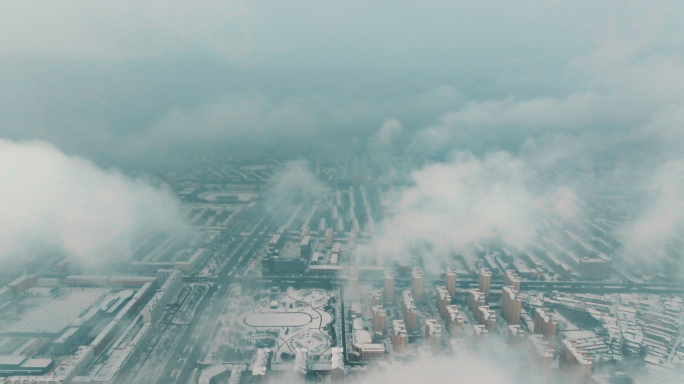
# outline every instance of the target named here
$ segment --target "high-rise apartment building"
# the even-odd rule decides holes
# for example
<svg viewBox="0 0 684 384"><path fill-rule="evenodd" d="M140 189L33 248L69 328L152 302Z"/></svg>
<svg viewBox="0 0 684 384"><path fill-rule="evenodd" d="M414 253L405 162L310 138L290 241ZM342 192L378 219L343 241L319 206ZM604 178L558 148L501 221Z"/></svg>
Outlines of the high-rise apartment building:
<svg viewBox="0 0 684 384"><path fill-rule="evenodd" d="M455 269L450 267L451 268L447 268L445 275L445 286L449 295L452 297L455 297L457 278Z"/></svg>
<svg viewBox="0 0 684 384"><path fill-rule="evenodd" d="M442 332L441 324L435 319L426 319L424 326L424 339L431 347L435 348L439 347L441 340L441 330Z"/></svg>
<svg viewBox="0 0 684 384"><path fill-rule="evenodd" d="M522 308L522 300L518 296L518 291L510 286L505 286L502 291L501 310L502 316L506 321L510 325L516 325L520 324L520 320Z"/></svg>
<svg viewBox="0 0 684 384"><path fill-rule="evenodd" d="M418 313L414 303L414 300L412 296L410 291L404 291L402 294L402 312L404 319L405 325L407 330L416 330L418 327Z"/></svg>
<svg viewBox="0 0 684 384"><path fill-rule="evenodd" d="M355 268L351 268L349 274L350 274L349 295L349 299L353 301L354 301L358 300L359 296L359 291L358 270Z"/></svg>
<svg viewBox="0 0 684 384"><path fill-rule="evenodd" d="M496 316L495 311L490 309L489 306L481 306L476 309L475 316L479 325L484 325L487 330L491 332L496 330Z"/></svg>
<svg viewBox="0 0 684 384"><path fill-rule="evenodd" d="M325 247L328 248L332 247L333 241L333 230L332 228L328 228L326 231L325 236Z"/></svg>
<svg viewBox="0 0 684 384"><path fill-rule="evenodd" d="M485 302L489 299L491 282L491 278L492 274L487 268L482 268L479 273L478 280L478 288L484 295Z"/></svg>
<svg viewBox="0 0 684 384"><path fill-rule="evenodd" d="M541 334L547 339L551 338L555 338L557 330L557 322L549 312L548 308L537 308L535 311L534 334Z"/></svg>
<svg viewBox="0 0 684 384"><path fill-rule="evenodd" d="M310 231L308 227L303 227L300 233L300 241L304 239L306 237L310 236Z"/></svg>
<svg viewBox="0 0 684 384"><path fill-rule="evenodd" d="M386 268L384 275L384 299L386 303L393 303L395 275L394 271L390 268Z"/></svg>
<svg viewBox="0 0 684 384"><path fill-rule="evenodd" d="M424 274L422 269L418 267L414 267L412 271L411 288L411 293L415 302L422 302L423 287L424 279Z"/></svg>
<svg viewBox="0 0 684 384"><path fill-rule="evenodd" d="M354 228L351 231L348 242L349 247L353 247L352 248L356 245L358 233L358 230Z"/></svg>
<svg viewBox="0 0 684 384"><path fill-rule="evenodd" d="M387 315L386 310L384 310L382 306L377 305L372 308L372 314L373 332L384 333L386 327Z"/></svg>
<svg viewBox="0 0 684 384"><path fill-rule="evenodd" d="M554 349L549 343L543 340L543 336L538 334L533 334L528 337L531 343L533 354L541 366L542 375L547 376L551 373L553 362Z"/></svg>
<svg viewBox="0 0 684 384"><path fill-rule="evenodd" d="M371 304L370 302L371 307L377 306L382 304L382 295L383 291L381 290L374 290L371 294Z"/></svg>
<svg viewBox="0 0 684 384"><path fill-rule="evenodd" d="M560 353L559 370L566 375L568 383L588 383L591 376L593 363L593 358L588 356L588 352L581 347L576 341L576 339L569 338L562 341Z"/></svg>
<svg viewBox="0 0 684 384"><path fill-rule="evenodd" d="M407 345L407 330L405 324L403 320L394 320L392 323L392 329L390 332L393 348L395 353L399 353L403 352Z"/></svg>
<svg viewBox="0 0 684 384"><path fill-rule="evenodd" d="M447 291L447 288L444 286L436 286L436 304L440 314L441 318L446 319L447 313L446 308L451 302L451 297Z"/></svg>
<svg viewBox="0 0 684 384"><path fill-rule="evenodd" d="M505 332L506 339L509 344L519 345L524 343L526 339L525 333L523 329L522 329L520 325L510 325L506 328Z"/></svg>
<svg viewBox="0 0 684 384"><path fill-rule="evenodd" d="M471 289L469 292L469 307L471 311L471 312L475 313L478 307L485 305L485 300L484 295L480 290L476 289Z"/></svg>
<svg viewBox="0 0 684 384"><path fill-rule="evenodd" d="M512 270L507 270L504 275L504 286L512 286L514 290L519 291L520 291L521 278Z"/></svg>
<svg viewBox="0 0 684 384"><path fill-rule="evenodd" d="M446 307L447 316L446 317L446 327L451 336L457 338L462 336L463 332L463 325L464 321L456 305L450 305Z"/></svg>

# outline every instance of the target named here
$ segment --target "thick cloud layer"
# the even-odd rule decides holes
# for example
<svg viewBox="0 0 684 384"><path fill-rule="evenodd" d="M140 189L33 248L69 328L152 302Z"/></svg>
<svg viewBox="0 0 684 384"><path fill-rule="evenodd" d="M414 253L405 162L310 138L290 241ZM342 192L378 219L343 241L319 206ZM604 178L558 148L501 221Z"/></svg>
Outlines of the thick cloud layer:
<svg viewBox="0 0 684 384"><path fill-rule="evenodd" d="M555 186L526 185L529 171L536 162L552 161L559 154L545 150L539 139L552 135L582 146L582 151L603 153L618 163L639 164L641 174L669 174L681 162L684 149L684 67L681 54L684 10L676 0L599 3L588 0L569 2L528 1L521 4L502 0L487 3L443 1L417 5L411 1L347 2L298 1L285 3L234 0L196 4L182 1L107 4L79 0L53 5L11 0L0 4L0 84L1 138L47 140L66 152L79 154L100 163L145 166L154 162L164 164L178 155L230 148L260 148L290 145L346 151L345 142L369 142L369 151L393 150L408 140L412 151L439 161L455 151L475 153L471 159L451 160L417 172L417 189L396 200L398 216L418 215L408 201L417 200L438 222L456 224L433 206L445 203L461 216L473 214L476 225L460 233L505 233L517 227L511 218L492 223L487 217L491 205L476 202L467 206L452 205L453 196L427 190L432 178L456 177L453 186L443 185L442 191L460 190L514 207L520 224L551 208L553 197L579 193L570 185L562 194ZM658 221L662 227L643 239L666 233L669 239L681 233L675 219L658 220L660 205L680 206L677 192L663 197L661 190L677 191L677 186L651 188L662 183L655 176L624 187L643 196L643 203L628 212L630 218L620 233L632 242L640 238L629 234ZM491 192L497 186L512 190L511 197ZM467 170L482 171L482 177L462 176ZM510 160L492 160L509 152ZM544 154L519 156L525 150Z"/></svg>
<svg viewBox="0 0 684 384"><path fill-rule="evenodd" d="M194 4L182 1L110 4L82 1L37 6L35 1L4 1L0 15L1 113L4 117L0 135L14 139L40 139L50 141L69 152L121 162L130 161L132 153L155 159L169 146L196 152L212 146L277 143L293 133L319 139L371 136L387 117L396 117L406 131L421 131L416 148L440 147L445 154L451 151L450 145L483 147L520 144L529 135L558 128L577 134L590 130L599 133L649 122L654 113L681 106L681 66L678 47L684 40L681 26L682 10L675 1L599 3L585 0L570 3L530 1L523 4L438 1L418 6L413 2L321 2L304 0L281 4L235 0Z"/></svg>
<svg viewBox="0 0 684 384"><path fill-rule="evenodd" d="M496 152L480 158L466 152L455 152L445 163L436 163L413 173L415 185L399 192L398 196L385 203L389 209L389 217L381 226L380 235L376 243L382 253L400 255L416 243L427 241L439 251L445 252L451 249L459 249L476 240L498 238L513 246L522 246L532 239L541 220L558 217L572 218L576 213L576 197L570 190L558 186L541 184L535 177L534 170L525 158L514 156L507 152Z"/></svg>
<svg viewBox="0 0 684 384"><path fill-rule="evenodd" d="M684 159L668 162L658 167L655 173L643 181L640 186L645 192L645 207L641 210L634 213L633 220L628 221L621 229L619 234L623 240L625 255L632 260L642 260L646 259L655 260L670 257L680 259L683 255L672 252L671 248L682 250L684 234Z"/></svg>
<svg viewBox="0 0 684 384"><path fill-rule="evenodd" d="M60 252L88 263L126 258L134 249L135 244L142 236L158 231L183 229L185 225L176 200L169 191L152 186L143 180L130 178L115 170L102 170L89 161L78 157L68 156L48 144L40 142L19 143L0 139L0 183L2 192L0 202L0 261L15 261L24 258L31 259L36 248Z"/></svg>
<svg viewBox="0 0 684 384"><path fill-rule="evenodd" d="M401 125L397 119L392 118L384 121L381 126L378 132L372 137L371 144L375 146L388 146L392 144L397 135L401 133L402 129Z"/></svg>

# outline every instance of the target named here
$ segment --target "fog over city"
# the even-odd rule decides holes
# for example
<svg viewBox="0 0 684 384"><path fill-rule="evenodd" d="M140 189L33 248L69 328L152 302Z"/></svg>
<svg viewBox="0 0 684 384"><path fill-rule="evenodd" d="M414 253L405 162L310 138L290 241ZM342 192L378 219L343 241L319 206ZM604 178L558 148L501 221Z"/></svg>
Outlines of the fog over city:
<svg viewBox="0 0 684 384"><path fill-rule="evenodd" d="M88 264L121 258L133 252L139 237L162 230L183 230L188 226L180 212L177 199L167 190L151 186L147 180L129 178L116 169L102 170L88 160L64 154L46 142L24 142L20 143L0 140L0 174L4 184L0 203L2 214L0 225L2 229L0 255L4 263L21 261L24 257L33 258L32 250L41 251L39 256L46 257L52 252L64 253Z"/></svg>
<svg viewBox="0 0 684 384"><path fill-rule="evenodd" d="M449 380L467 383L680 383L684 373L684 7L675 1L410 1L245 1L49 2L5 0L0 11L0 383L171 383L386 382L409 383Z"/></svg>

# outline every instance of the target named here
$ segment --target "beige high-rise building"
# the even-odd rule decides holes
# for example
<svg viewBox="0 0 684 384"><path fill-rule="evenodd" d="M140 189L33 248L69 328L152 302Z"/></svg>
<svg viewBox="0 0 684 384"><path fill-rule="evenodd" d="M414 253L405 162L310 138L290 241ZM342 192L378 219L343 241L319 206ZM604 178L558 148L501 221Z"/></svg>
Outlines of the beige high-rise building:
<svg viewBox="0 0 684 384"><path fill-rule="evenodd" d="M447 317L446 315L446 327L451 336L455 338L461 337L463 333L463 324L464 322L462 316L461 316L457 306L453 305L446 306Z"/></svg>
<svg viewBox="0 0 684 384"><path fill-rule="evenodd" d="M325 236L325 247L328 248L332 247L333 241L333 230L332 228L328 228L326 231Z"/></svg>
<svg viewBox="0 0 684 384"><path fill-rule="evenodd" d="M382 290L374 290L371 294L370 303L371 307L377 306L382 304Z"/></svg>
<svg viewBox="0 0 684 384"><path fill-rule="evenodd" d="M445 286L436 286L436 304L440 314L441 318L446 319L447 313L446 308L451 302L451 296L449 295Z"/></svg>
<svg viewBox="0 0 684 384"><path fill-rule="evenodd" d="M377 305L371 308L371 315L373 326L373 331L376 332L384 332L384 330L386 325L387 315L386 311L381 305Z"/></svg>
<svg viewBox="0 0 684 384"><path fill-rule="evenodd" d="M516 291L520 291L521 278L512 270L507 270L504 275L504 286L512 286Z"/></svg>
<svg viewBox="0 0 684 384"><path fill-rule="evenodd" d="M559 370L565 374L569 383L588 383L591 376L593 364L593 358L588 356L588 352L581 347L577 342L576 339L569 338L562 341L560 353Z"/></svg>
<svg viewBox="0 0 684 384"><path fill-rule="evenodd" d="M547 339L551 338L555 338L557 330L557 322L549 312L548 308L537 308L535 311L534 334L541 334Z"/></svg>
<svg viewBox="0 0 684 384"><path fill-rule="evenodd" d="M475 313L477 310L477 308L485 304L484 294L479 290L477 289L471 289L469 292L469 309L470 307L471 312Z"/></svg>
<svg viewBox="0 0 684 384"><path fill-rule="evenodd" d="M447 291L451 297L455 297L457 279L456 272L455 268L447 268L445 275L445 284Z"/></svg>
<svg viewBox="0 0 684 384"><path fill-rule="evenodd" d="M402 312L404 319L405 325L407 330L416 330L418 327L418 313L414 303L414 300L412 296L410 291L403 291L402 294Z"/></svg>
<svg viewBox="0 0 684 384"><path fill-rule="evenodd" d="M429 344L431 347L435 348L439 347L441 340L441 330L442 332L441 324L435 319L426 319L424 326L424 338L425 342Z"/></svg>
<svg viewBox="0 0 684 384"><path fill-rule="evenodd" d="M478 288L484 295L485 301L489 300L491 281L491 272L486 268L482 268L479 273L478 280Z"/></svg>
<svg viewBox="0 0 684 384"><path fill-rule="evenodd" d="M407 309L405 319L405 323L407 330L414 330L418 329L418 313L415 307L411 309Z"/></svg>
<svg viewBox="0 0 684 384"><path fill-rule="evenodd" d="M355 247L357 241L358 231L359 230L353 229L352 229L349 237L348 244L351 248Z"/></svg>
<svg viewBox="0 0 684 384"><path fill-rule="evenodd" d="M484 325L488 331L492 332L496 330L496 316L495 311L491 310L487 305L478 307L476 313L475 311L475 316L478 321L478 325Z"/></svg>
<svg viewBox="0 0 684 384"><path fill-rule="evenodd" d="M386 268L384 275L384 297L385 303L393 303L394 290L395 274L391 268Z"/></svg>
<svg viewBox="0 0 684 384"><path fill-rule="evenodd" d="M411 288L411 293L415 302L422 302L423 287L424 279L424 274L422 269L418 267L414 267L412 271Z"/></svg>
<svg viewBox="0 0 684 384"><path fill-rule="evenodd" d="M372 313L373 331L375 332L384 333L386 327L387 317L386 310L384 310L382 306L377 305L372 308Z"/></svg>
<svg viewBox="0 0 684 384"><path fill-rule="evenodd" d="M533 334L528 337L531 343L533 353L539 363L541 367L542 375L546 376L550 375L553 365L553 361L554 349L550 347L548 342L544 341L542 335Z"/></svg>
<svg viewBox="0 0 684 384"><path fill-rule="evenodd" d="M509 326L505 329L507 342L510 344L519 345L525 342L526 336L524 331L520 325L507 325Z"/></svg>
<svg viewBox="0 0 684 384"><path fill-rule="evenodd" d="M518 325L520 322L521 313L522 309L522 300L518 296L518 291L514 289L510 286L505 286L502 291L501 310L502 316L506 321L510 325Z"/></svg>
<svg viewBox="0 0 684 384"><path fill-rule="evenodd" d="M350 276L349 295L350 300L355 301L359 299L359 291L358 270L355 268L350 268L350 273L349 271Z"/></svg>
<svg viewBox="0 0 684 384"><path fill-rule="evenodd" d="M473 325L473 343L477 344L478 343L487 338L489 334L489 332L484 325L478 325Z"/></svg>
<svg viewBox="0 0 684 384"><path fill-rule="evenodd" d="M399 353L403 352L407 345L407 330L405 324L403 320L394 320L392 323L392 329L390 332L393 348L395 353Z"/></svg>

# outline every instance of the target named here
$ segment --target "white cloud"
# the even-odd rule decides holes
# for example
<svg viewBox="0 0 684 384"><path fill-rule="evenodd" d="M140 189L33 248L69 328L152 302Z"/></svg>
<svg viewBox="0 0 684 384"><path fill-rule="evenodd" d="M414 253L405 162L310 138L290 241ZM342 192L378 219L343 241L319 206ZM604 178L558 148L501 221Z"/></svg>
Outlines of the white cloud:
<svg viewBox="0 0 684 384"><path fill-rule="evenodd" d="M668 251L668 244L679 242L679 247L684 236L684 158L667 162L658 167L650 177L642 181L640 187L645 190L647 201L643 211L634 212L636 217L629 221L620 229L619 234L624 244L624 249L626 256L633 260L644 259L652 260L666 258Z"/></svg>
<svg viewBox="0 0 684 384"><path fill-rule="evenodd" d="M653 138L654 119L677 118L678 125L684 123L673 111L684 109L684 64L679 56L663 56L647 53L648 45L641 41L631 41L619 40L598 46L592 53L569 60L568 72L581 72L584 76L574 91L563 97L553 96L539 96L523 99L511 96L501 99L468 102L457 110L443 115L439 122L417 132L412 146L417 150L442 150L474 143L494 145L515 138L537 137L553 133L561 133L578 136L588 132L611 139L636 139L649 135ZM659 127L657 134L662 133L664 127Z"/></svg>
<svg viewBox="0 0 684 384"><path fill-rule="evenodd" d="M386 146L391 145L394 139L397 135L401 133L402 127L398 120L394 118L384 120L376 135L375 134L371 140L371 144L378 146Z"/></svg>
<svg viewBox="0 0 684 384"><path fill-rule="evenodd" d="M577 211L575 205L576 198L570 190L550 185L541 185L533 179L534 173L525 159L514 156L507 152L492 153L480 158L465 152L455 152L449 161L430 165L413 173L415 186L402 190L394 201L386 202L391 214L380 226L380 233L376 242L380 251L401 256L415 242L428 241L441 251L462 247L475 240L490 238L501 238L510 245L522 246L535 235L536 224L542 219L554 215L572 217Z"/></svg>
<svg viewBox="0 0 684 384"><path fill-rule="evenodd" d="M127 257L133 250L140 237L157 231L184 229L185 225L175 198L170 192L152 186L143 180L130 178L115 170L103 170L84 159L65 155L50 145L42 142L17 143L0 139L0 181L2 192L0 202L0 260L33 257L26 253L37 244L61 250L85 263L90 263Z"/></svg>
<svg viewBox="0 0 684 384"><path fill-rule="evenodd" d="M162 150L195 144L209 146L219 143L228 146L240 141L244 145L254 145L273 144L281 140L295 140L304 136L313 134L318 128L317 122L309 112L309 107L302 99L291 99L275 105L269 104L259 96L241 98L237 97L223 100L189 110L174 109L137 134L130 135L124 145L125 150L133 154L151 149Z"/></svg>

